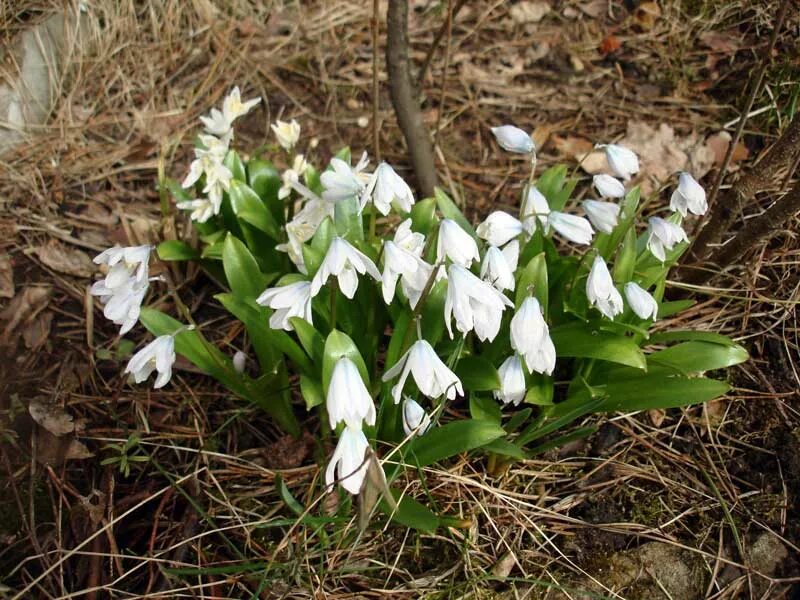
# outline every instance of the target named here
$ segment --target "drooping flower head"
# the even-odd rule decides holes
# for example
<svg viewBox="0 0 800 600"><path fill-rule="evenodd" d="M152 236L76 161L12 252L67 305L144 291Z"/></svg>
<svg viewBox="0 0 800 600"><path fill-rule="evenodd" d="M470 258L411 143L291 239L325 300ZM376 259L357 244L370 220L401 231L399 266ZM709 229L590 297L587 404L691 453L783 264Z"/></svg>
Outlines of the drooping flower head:
<svg viewBox="0 0 800 600"><path fill-rule="evenodd" d="M582 217L557 211L551 211L547 218L547 224L563 237L576 244L587 245L591 243L594 232L588 220Z"/></svg>
<svg viewBox="0 0 800 600"><path fill-rule="evenodd" d="M441 262L448 258L456 264L465 267L469 267L473 261L480 261L480 256L476 241L460 226L454 221L450 219L444 219L440 222L437 243L437 262Z"/></svg>
<svg viewBox="0 0 800 600"><path fill-rule="evenodd" d="M603 146L609 166L614 175L626 181L640 171L639 160L635 153L629 149L619 145L613 144Z"/></svg>
<svg viewBox="0 0 800 600"><path fill-rule="evenodd" d="M124 373L130 373L137 384L147 380L153 371L159 372L154 384L155 389L161 388L169 382L172 372L172 366L176 358L174 350L174 335L163 335L158 337L136 353L129 361Z"/></svg>
<svg viewBox="0 0 800 600"><path fill-rule="evenodd" d="M323 187L322 198L330 202L336 202L352 198L361 201L362 195L366 192L370 177L364 170L370 162L365 151L355 167L351 167L348 163L337 157L332 158L330 164L332 169L321 173L320 180Z"/></svg>
<svg viewBox="0 0 800 600"><path fill-rule="evenodd" d="M700 216L705 214L708 208L706 193L702 186L688 172L682 172L679 176L679 185L673 193L670 202L670 209L679 212L684 218L690 212L695 215Z"/></svg>
<svg viewBox="0 0 800 600"><path fill-rule="evenodd" d="M501 388L493 392L494 398L502 402L506 405L512 403L516 406L520 404L525 397L527 389L524 372L520 358L518 354L513 354L507 358L498 369L498 373L501 384Z"/></svg>
<svg viewBox="0 0 800 600"><path fill-rule="evenodd" d="M353 298L358 286L358 275L367 273L377 281L381 281L381 273L371 259L355 248L348 242L340 237L334 237L318 271L312 280L310 289L312 297L317 295L330 276L336 277L341 291L349 299Z"/></svg>
<svg viewBox="0 0 800 600"><path fill-rule="evenodd" d="M671 251L676 244L688 240L685 232L680 225L675 224L658 217L650 217L648 224L648 234L647 247L654 256L662 262L666 260L666 251Z"/></svg>
<svg viewBox="0 0 800 600"><path fill-rule="evenodd" d="M361 196L361 210L370 199L378 211L384 216L390 212L393 201L403 213L409 213L415 202L413 194L409 186L394 170L389 164L381 161L369 181L366 190Z"/></svg>
<svg viewBox="0 0 800 600"><path fill-rule="evenodd" d="M511 347L522 356L530 372L536 372L551 375L556 366L556 351L549 333L549 328L544 318L540 304L537 298L530 296L524 300L512 319L510 325Z"/></svg>
<svg viewBox="0 0 800 600"><path fill-rule="evenodd" d="M290 321L290 317L299 317L313 325L311 285L308 281L300 281L291 284L266 289L256 300L259 305L271 307L274 311L269 320L270 327L274 329L283 329L289 331L294 329Z"/></svg>
<svg viewBox="0 0 800 600"><path fill-rule="evenodd" d="M626 298L634 313L641 319L656 320L658 312L658 304L651 294L645 290L635 282L627 282L624 287L624 291Z"/></svg>
<svg viewBox="0 0 800 600"><path fill-rule="evenodd" d="M451 338L453 338L451 320L455 316L457 330L464 334L473 330L480 341L493 340L499 331L503 311L514 303L490 284L481 280L465 268L457 264L451 264L448 268L448 286L444 308L445 323Z"/></svg>
<svg viewBox="0 0 800 600"><path fill-rule="evenodd" d="M431 426L431 420L429 416L421 405L411 398L405 397L403 404L403 427L404 431L407 436L423 436Z"/></svg>
<svg viewBox="0 0 800 600"><path fill-rule="evenodd" d="M511 215L503 211L494 211L477 227L476 232L478 236L495 246L502 246L520 235L524 230L523 225L520 221Z"/></svg>
<svg viewBox="0 0 800 600"><path fill-rule="evenodd" d="M509 258L506 254L505 250L501 250L495 246L490 246L486 252L482 261L480 275L483 280L489 282L499 291L509 290L513 291L515 287L514 271L516 270L516 264L510 264ZM511 244L516 244L518 254L518 243L515 239ZM509 254L514 254L512 249Z"/></svg>
<svg viewBox="0 0 800 600"><path fill-rule="evenodd" d="M598 255L594 259L586 284L586 291L590 304L595 307L606 317L613 320L615 316L622 313L623 309L623 302L620 294L615 287L609 271L605 262L602 257Z"/></svg>
<svg viewBox="0 0 800 600"><path fill-rule="evenodd" d="M625 189L624 184L617 179L607 174L598 174L593 176L593 185L601 198L621 198L625 196Z"/></svg>
<svg viewBox="0 0 800 600"><path fill-rule="evenodd" d="M298 122L294 118L288 122L278 120L270 126L277 138L279 145L284 148L287 152L291 152L294 147L297 143L299 139L301 128Z"/></svg>
<svg viewBox="0 0 800 600"><path fill-rule="evenodd" d="M397 383L392 389L392 395L396 404L400 402L405 384L409 374L411 374L420 392L426 396L433 399L443 395L449 400L454 400L456 396L465 394L460 380L437 355L430 343L422 339L414 343L398 362L385 372L382 380L386 382L400 375Z"/></svg>
<svg viewBox="0 0 800 600"><path fill-rule="evenodd" d="M368 465L366 454L369 447L369 443L360 427L356 428L346 426L342 432L337 445L326 469L325 476L326 486L332 486L338 481L346 491L354 495L360 492L367 471Z"/></svg>
<svg viewBox="0 0 800 600"><path fill-rule="evenodd" d="M363 424L374 425L376 413L374 404L355 363L345 356L338 359L333 369L328 388L326 403L331 429L335 429L340 422L345 423L347 427L360 430Z"/></svg>
<svg viewBox="0 0 800 600"><path fill-rule="evenodd" d="M606 202L595 200L585 200L582 205L592 226L598 231L605 233L611 233L617 224L620 211L620 206L612 202Z"/></svg>
<svg viewBox="0 0 800 600"><path fill-rule="evenodd" d="M496 127L492 127L491 130L500 146L507 151L516 153L529 154L534 150L535 146L531 137L524 130L512 125L504 125Z"/></svg>

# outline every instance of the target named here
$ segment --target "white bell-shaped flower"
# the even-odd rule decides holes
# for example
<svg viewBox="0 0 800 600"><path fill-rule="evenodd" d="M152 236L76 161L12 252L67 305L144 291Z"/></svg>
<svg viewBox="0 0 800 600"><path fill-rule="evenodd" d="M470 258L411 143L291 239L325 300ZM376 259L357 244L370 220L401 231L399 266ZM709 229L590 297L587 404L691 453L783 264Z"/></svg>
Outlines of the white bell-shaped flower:
<svg viewBox="0 0 800 600"><path fill-rule="evenodd" d="M479 251L475 240L462 228L455 221L448 219L443 219L439 226L437 245L437 262L442 262L446 257L455 263L464 267L469 267L473 261L480 261Z"/></svg>
<svg viewBox="0 0 800 600"><path fill-rule="evenodd" d="M205 223L215 215L219 213L220 207L209 199L200 198L187 201L183 201L176 203L176 207L181 210L191 211L190 216L190 220L199 223Z"/></svg>
<svg viewBox="0 0 800 600"><path fill-rule="evenodd" d="M627 282L624 287L625 296L634 313L640 318L656 321L659 307L653 296L635 282Z"/></svg>
<svg viewBox="0 0 800 600"><path fill-rule="evenodd" d="M625 196L625 189L624 184L614 177L607 174L598 174L593 176L593 185L601 198L621 198Z"/></svg>
<svg viewBox="0 0 800 600"><path fill-rule="evenodd" d="M338 482L345 490L354 495L359 494L368 468L368 462L365 457L369 446L368 440L359 426L355 428L348 426L343 429L336 447L327 466L325 474L326 486L330 487Z"/></svg>
<svg viewBox="0 0 800 600"><path fill-rule="evenodd" d="M330 202L335 202L351 198L360 200L366 189L370 178L364 171L369 161L365 151L356 166L352 167L345 161L336 157L332 158L330 162L332 169L322 173L320 179L323 189L322 198Z"/></svg>
<svg viewBox="0 0 800 600"><path fill-rule="evenodd" d="M232 361L233 366L235 371L239 374L243 374L245 372L247 361L247 357L246 353L237 350L234 354Z"/></svg>
<svg viewBox="0 0 800 600"><path fill-rule="evenodd" d="M515 287L514 269L511 266L505 253L495 246L490 246L486 252L482 261L480 275L483 280L492 284L497 290L501 291L508 290L513 291Z"/></svg>
<svg viewBox="0 0 800 600"><path fill-rule="evenodd" d="M510 329L511 347L522 356L529 371L551 375L556 365L556 351L549 333L549 328L543 316L541 306L537 298L531 296L525 299L511 320Z"/></svg>
<svg viewBox="0 0 800 600"><path fill-rule="evenodd" d="M303 244L312 238L325 217L334 217L334 207L332 203L317 199L312 199L305 203L303 207L290 222L286 224L287 242L276 246L276 250L288 253L290 259L297 267L301 273L306 274L307 272L302 252Z"/></svg>
<svg viewBox="0 0 800 600"><path fill-rule="evenodd" d="M492 127L491 130L500 146L507 151L524 154L529 154L534 150L535 146L531 136L523 130L513 125L504 125L496 127Z"/></svg>
<svg viewBox="0 0 800 600"><path fill-rule="evenodd" d="M382 274L382 289L384 300L387 304L391 303L394 297L397 281L402 276L405 281L415 283L419 280L418 271L426 268L427 264L420 257L425 241L424 235L411 231L411 219L407 219L398 227L393 240L384 241L384 270ZM425 283L430 271L426 271L427 275L423 275Z"/></svg>
<svg viewBox="0 0 800 600"><path fill-rule="evenodd" d="M634 152L629 149L619 145L614 144L604 145L606 157L610 168L615 175L625 181L629 180L632 176L639 172L640 168L638 158Z"/></svg>
<svg viewBox="0 0 800 600"><path fill-rule="evenodd" d="M313 325L311 285L308 281L299 281L286 285L267 289L255 300L259 305L271 307L274 311L269 320L270 327L274 329L283 329L291 332L294 328L290 321L290 317L299 317Z"/></svg>
<svg viewBox="0 0 800 600"><path fill-rule="evenodd" d="M290 196L292 190L295 184L299 183L301 176L304 176L309 166L302 153L295 156L291 168L285 170L282 174L282 184L278 191L278 198L282 200Z"/></svg>
<svg viewBox="0 0 800 600"><path fill-rule="evenodd" d="M403 402L403 428L406 436L420 436L424 435L431 425L431 421L430 417L421 405L411 398L406 397Z"/></svg>
<svg viewBox="0 0 800 600"><path fill-rule="evenodd" d="M526 191L524 200L521 206L520 213L520 217L527 233L531 234L535 231L537 220L545 233L547 232L547 222L550 211L549 203L543 194L534 186L529 186Z"/></svg>
<svg viewBox="0 0 800 600"><path fill-rule="evenodd" d="M236 119L246 115L256 106L261 102L261 97L256 97L246 101L242 101L239 87L235 86L223 101L223 105L222 112L226 120L231 123Z"/></svg>
<svg viewBox="0 0 800 600"><path fill-rule="evenodd" d="M163 335L158 337L132 356L125 369L125 373L130 373L137 384L147 380L154 370L158 372L154 385L155 389L161 388L169 382L172 372L172 366L176 359L174 348L174 335Z"/></svg>
<svg viewBox="0 0 800 600"><path fill-rule="evenodd" d="M506 358L498 370L498 373L501 385L501 388L493 392L494 398L500 401L505 405L512 403L516 406L520 404L525 397L527 390L524 370L519 355L514 354Z"/></svg>
<svg viewBox="0 0 800 600"><path fill-rule="evenodd" d="M587 245L591 243L594 232L589 221L583 217L578 216L556 211L551 211L547 220L548 226L553 228L555 231L568 240L576 244Z"/></svg>
<svg viewBox="0 0 800 600"><path fill-rule="evenodd" d="M112 289L124 286L131 280L134 285L140 285L148 281L149 260L152 247L148 245L125 247L116 245L97 255L92 261L96 264L105 264L110 268L103 281L106 288Z"/></svg>
<svg viewBox="0 0 800 600"><path fill-rule="evenodd" d="M341 421L351 428L361 429L363 423L374 426L376 414L375 406L355 363L345 356L338 359L333 369L328 388L326 403L331 429L335 429Z"/></svg>
<svg viewBox="0 0 800 600"><path fill-rule="evenodd" d="M658 217L650 217L648 224L648 234L647 247L654 256L662 262L666 260L666 251L671 251L676 244L688 240L685 232L680 225L675 224Z"/></svg>
<svg viewBox="0 0 800 600"><path fill-rule="evenodd" d="M381 281L381 273L371 259L340 237L334 237L318 271L311 282L311 297L316 296L321 288L327 281L330 276L335 276L338 280L339 288L348 299L353 299L358 286L358 275L367 273L377 281Z"/></svg>
<svg viewBox="0 0 800 600"><path fill-rule="evenodd" d="M477 235L491 244L498 247L504 245L521 234L524 229L521 221L509 214L503 211L494 211L477 227L476 231Z"/></svg>
<svg viewBox="0 0 800 600"><path fill-rule="evenodd" d="M298 122L294 118L289 122L278 120L273 124L271 126L272 131L274 132L280 146L284 148L287 152L291 152L294 147L297 143L299 139L301 128Z"/></svg>
<svg viewBox="0 0 800 600"><path fill-rule="evenodd" d="M451 264L448 269L448 287L445 300L444 311L445 323L451 338L453 337L451 320L454 315L457 328L463 335L473 330L480 341L493 340L499 331L503 311L513 304L505 295L498 291L491 285L481 280L465 268L457 264Z"/></svg>
<svg viewBox="0 0 800 600"><path fill-rule="evenodd" d="M705 214L708 208L706 193L702 186L688 172L682 172L679 176L679 183L677 189L673 192L670 202L670 209L678 212L685 218L688 211L695 215L700 216Z"/></svg>
<svg viewBox="0 0 800 600"><path fill-rule="evenodd" d="M411 374L420 392L431 399L444 395L449 400L453 400L458 396L463 396L464 391L460 380L437 355L430 343L421 338L389 369L383 374L383 381L386 382L399 375L399 380L393 387L391 392L396 404L400 402L405 384L409 374Z"/></svg>
<svg viewBox="0 0 800 600"><path fill-rule="evenodd" d="M612 278L605 262L602 257L598 255L594 259L586 284L586 291L590 304L595 307L606 317L613 320L616 315L622 313L623 309L623 302L620 294L615 287Z"/></svg>
<svg viewBox="0 0 800 600"><path fill-rule="evenodd" d="M611 233L617 224L620 211L620 206L612 202L606 202L595 200L585 200L582 205L592 226L598 231L605 233Z"/></svg>
<svg viewBox="0 0 800 600"><path fill-rule="evenodd" d="M392 202L395 202L402 212L409 213L415 201L411 190L407 183L399 176L389 164L381 161L370 179L366 193L361 196L361 209L363 209L370 197L376 209L383 215L387 215L391 209Z"/></svg>
<svg viewBox="0 0 800 600"><path fill-rule="evenodd" d="M107 287L103 280L95 282L90 289L91 294L99 297L104 306L103 314L108 319L120 326L120 335L127 333L138 321L143 300L149 285L148 280L141 284L137 284L134 279L129 279L122 285L112 288Z"/></svg>
<svg viewBox="0 0 800 600"><path fill-rule="evenodd" d="M519 240L513 240L502 248L502 252L507 262L512 273L515 273L517 269L520 251L520 244Z"/></svg>

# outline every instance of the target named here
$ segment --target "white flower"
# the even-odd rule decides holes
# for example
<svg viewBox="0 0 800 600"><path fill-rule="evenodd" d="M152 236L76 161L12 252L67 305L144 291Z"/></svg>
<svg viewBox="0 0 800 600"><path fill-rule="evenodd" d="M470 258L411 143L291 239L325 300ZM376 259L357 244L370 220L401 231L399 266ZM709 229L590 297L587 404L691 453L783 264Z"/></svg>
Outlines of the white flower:
<svg viewBox="0 0 800 600"><path fill-rule="evenodd" d="M495 246L502 246L518 236L523 232L523 225L519 220L506 212L502 211L494 211L477 227L476 232L478 236Z"/></svg>
<svg viewBox="0 0 800 600"><path fill-rule="evenodd" d="M548 226L553 228L557 232L571 242L584 245L587 245L591 243L594 232L588 220L582 217L556 211L551 211L547 219Z"/></svg>
<svg viewBox="0 0 800 600"><path fill-rule="evenodd" d="M503 312L508 305L513 307L513 303L504 295L489 284L481 280L465 268L457 264L451 264L448 269L448 286L444 308L444 317L448 332L452 338L451 318L454 314L456 321L456 325L459 331L464 334L474 329L479 341L493 340L499 331Z"/></svg>
<svg viewBox="0 0 800 600"><path fill-rule="evenodd" d="M607 174L598 174L593 176L593 184L599 195L605 198L621 198L625 196L625 189L624 184L617 179Z"/></svg>
<svg viewBox="0 0 800 600"><path fill-rule="evenodd" d="M626 181L630 179L632 175L638 173L640 168L638 158L634 152L622 146L613 144L609 144L604 146L607 161L613 173L618 177Z"/></svg>
<svg viewBox="0 0 800 600"><path fill-rule="evenodd" d="M354 495L360 493L367 470L368 462L365 458L369 444L361 428L352 428L348 426L342 432L333 454L327 466L325 474L326 485L330 487L337 481L349 492Z"/></svg>
<svg viewBox="0 0 800 600"><path fill-rule="evenodd" d="M453 261L454 263L465 267L469 267L473 261L479 261L480 257L478 248L474 239L454 221L449 219L444 219L440 222L437 243L437 262L442 262L446 257Z"/></svg>
<svg viewBox="0 0 800 600"><path fill-rule="evenodd" d="M543 194L534 186L528 186L520 211L520 217L528 233L531 234L536 230L536 220L538 220L545 233L547 232L547 219L550 212L549 203Z"/></svg>
<svg viewBox="0 0 800 600"><path fill-rule="evenodd" d="M524 359L529 371L551 375L556 365L556 352L549 333L549 328L544 318L539 301L534 297L528 297L524 301L512 319L510 325L511 347L519 353Z"/></svg>
<svg viewBox="0 0 800 600"><path fill-rule="evenodd" d="M361 429L363 422L369 425L374 425L376 415L374 403L354 362L346 357L340 357L335 365L330 379L326 399L326 403L331 429L335 429L339 422L343 422L349 427Z"/></svg>
<svg viewBox="0 0 800 600"><path fill-rule="evenodd" d="M405 397L403 404L403 428L407 436L420 436L424 435L431 425L431 421L430 417L419 403L409 397Z"/></svg>
<svg viewBox="0 0 800 600"><path fill-rule="evenodd" d="M411 231L411 219L407 219L398 227L393 240L384 241L384 270L382 276L382 289L384 300L387 304L391 303L394 297L398 278L402 276L406 284L411 283L412 287L416 286L419 280L418 271L424 270L427 274L425 278L425 283L430 272L426 269L427 263L419 257L422 251L425 239L422 234Z"/></svg>
<svg viewBox="0 0 800 600"><path fill-rule="evenodd" d="M340 237L334 237L318 271L311 282L311 297L316 296L320 289L326 282L331 275L337 277L340 290L349 299L353 298L358 286L358 274L367 273L377 281L381 281L381 274L371 259Z"/></svg>
<svg viewBox="0 0 800 600"><path fill-rule="evenodd" d="M501 384L501 388L493 392L495 399L501 401L506 405L513 402L515 406L519 405L525 397L527 391L526 386L525 375L519 355L513 354L506 359L498 369L498 373Z"/></svg>
<svg viewBox="0 0 800 600"><path fill-rule="evenodd" d="M364 152L356 167L352 167L346 162L336 157L332 158L330 164L333 170L327 170L321 174L320 179L323 188L322 199L333 202L353 198L360 199L367 189L369 177L363 172L369 162L366 152Z"/></svg>
<svg viewBox="0 0 800 600"><path fill-rule="evenodd" d="M303 154L297 154L294 159L292 168L285 170L282 174L282 185L278 192L278 198L282 200L286 198L290 195L294 185L291 185L299 182L301 176L304 176L308 166Z"/></svg>
<svg viewBox="0 0 800 600"><path fill-rule="evenodd" d="M108 288L103 280L95 282L91 288L90 293L99 297L104 304L103 315L116 324L121 326L120 335L127 333L138 321L143 300L149 285L147 281L137 285L134 279L130 279L122 285L114 288Z"/></svg>
<svg viewBox="0 0 800 600"><path fill-rule="evenodd" d="M596 307L603 315L612 320L623 311L623 302L620 294L615 287L612 279L605 262L602 257L598 255L595 258L586 283L586 293L591 305Z"/></svg>
<svg viewBox="0 0 800 600"><path fill-rule="evenodd" d="M97 255L92 261L96 264L108 264L109 270L103 281L106 288L112 289L122 287L132 279L134 285L140 285L148 281L148 267L150 254L152 247L148 245L122 247L116 245Z"/></svg>
<svg viewBox="0 0 800 600"><path fill-rule="evenodd" d="M582 205L593 227L598 231L605 233L611 233L618 223L618 218L620 210L620 206L614 203L594 200L585 200Z"/></svg>
<svg viewBox="0 0 800 600"><path fill-rule="evenodd" d="M642 319L648 319L656 320L658 311L658 304L651 294L634 282L627 282L624 287L624 292L628 302L635 314Z"/></svg>
<svg viewBox="0 0 800 600"><path fill-rule="evenodd" d="M247 359L247 355L241 351L236 351L233 357L232 362L235 371L239 374L243 374L245 371Z"/></svg>
<svg viewBox="0 0 800 600"><path fill-rule="evenodd" d="M449 400L454 400L457 395L463 396L464 391L460 380L436 354L432 346L425 339L420 339L400 358L398 362L385 372L382 379L386 382L400 375L398 382L392 389L391 393L396 404L400 402L403 389L410 372L420 392L431 399L444 395Z"/></svg>
<svg viewBox="0 0 800 600"><path fill-rule="evenodd" d="M205 199L201 198L188 201L178 202L176 205L178 209L191 211L190 216L190 220L200 223L205 223L215 215L219 213L221 204L216 204L210 199Z"/></svg>
<svg viewBox="0 0 800 600"><path fill-rule="evenodd" d="M154 384L155 389L161 388L169 382L172 372L172 366L176 358L174 350L174 335L163 335L158 337L136 353L130 360L126 366L125 373L131 373L136 384L148 379L153 370L157 370L158 374Z"/></svg>
<svg viewBox="0 0 800 600"><path fill-rule="evenodd" d="M271 128L275 134L279 144L287 151L291 151L298 141L300 133L300 124L295 120L293 118L291 122L285 122L280 120L276 120L276 123L271 125Z"/></svg>
<svg viewBox="0 0 800 600"><path fill-rule="evenodd" d="M201 116L199 117L204 126L206 131L210 134L222 136L228 133L231 128L231 124L220 110L216 108L212 108L209 116Z"/></svg>
<svg viewBox="0 0 800 600"><path fill-rule="evenodd" d="M235 86L224 100L222 112L226 120L231 124L236 119L247 114L253 108L261 102L261 98L258 97L242 102L239 87Z"/></svg>
<svg viewBox="0 0 800 600"><path fill-rule="evenodd" d="M490 246L486 252L482 263L480 273L481 279L490 283L501 292L507 289L513 291L515 287L514 269L509 263L505 253L495 246Z"/></svg>
<svg viewBox="0 0 800 600"><path fill-rule="evenodd" d="M433 272L434 266L429 264L420 258L418 264L418 269L412 274L407 274L401 277L401 285L404 293L412 309L415 308ZM434 283L446 278L446 272L443 266L439 266L437 270Z"/></svg>
<svg viewBox="0 0 800 600"><path fill-rule="evenodd" d="M648 234L647 247L654 256L662 262L666 260L665 250L671 251L676 244L683 241L688 241L686 234L680 225L674 224L657 217L650 217L648 227Z"/></svg>
<svg viewBox="0 0 800 600"><path fill-rule="evenodd" d="M670 202L670 210L677 211L684 217L687 215L687 211L699 216L705 214L708 208L706 197L706 193L702 186L687 172L682 172L679 176L679 184L676 190L672 194Z"/></svg>
<svg viewBox="0 0 800 600"><path fill-rule="evenodd" d="M366 192L361 197L361 207L362 211L371 196L374 206L382 215L386 215L390 212L392 202L395 202L402 212L409 213L415 201L411 189L407 184L394 170L389 164L381 161L369 181Z"/></svg>
<svg viewBox="0 0 800 600"><path fill-rule="evenodd" d="M517 270L520 248L519 240L513 240L502 248L502 252L513 274Z"/></svg>
<svg viewBox="0 0 800 600"><path fill-rule="evenodd" d="M274 311L269 320L270 327L274 329L283 329L289 331L294 329L290 321L290 317L300 317L312 325L312 305L311 284L306 281L300 281L283 286L266 289L256 300L259 305L271 307Z"/></svg>
<svg viewBox="0 0 800 600"><path fill-rule="evenodd" d="M230 135L220 139L210 135L200 135L200 140L205 148L195 148L195 160L191 163L189 172L181 184L184 189L191 188L204 174L206 179L204 191L209 197L210 202L218 209L221 203L223 191L229 189L233 174L223 163L230 139Z"/></svg>
<svg viewBox="0 0 800 600"><path fill-rule="evenodd" d="M507 151L516 153L529 154L534 150L534 143L530 135L521 129L512 125L502 125L504 126L492 127L491 130L500 146Z"/></svg>
<svg viewBox="0 0 800 600"><path fill-rule="evenodd" d="M325 217L334 217L334 204L317 199L311 199L303 207L285 227L288 240L287 242L276 246L277 250L288 253L289 257L301 273L306 274L307 270L305 266L302 251L303 244L312 238Z"/></svg>

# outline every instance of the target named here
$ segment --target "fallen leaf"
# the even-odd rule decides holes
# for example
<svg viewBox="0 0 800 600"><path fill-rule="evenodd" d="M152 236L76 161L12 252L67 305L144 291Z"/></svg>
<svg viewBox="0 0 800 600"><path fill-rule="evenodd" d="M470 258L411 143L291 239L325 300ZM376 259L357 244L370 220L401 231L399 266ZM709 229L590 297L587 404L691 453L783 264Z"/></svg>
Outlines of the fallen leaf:
<svg viewBox="0 0 800 600"><path fill-rule="evenodd" d="M56 436L62 436L75 431L75 425L73 417L66 412L63 407L57 404L49 402L45 398L38 397L31 400L28 409L31 416L35 422L51 433Z"/></svg>
<svg viewBox="0 0 800 600"><path fill-rule="evenodd" d="M609 172L609 167L603 151L595 149L593 143L587 139L575 136L560 137L553 135L551 139L554 147L559 154L577 162L584 171L590 174L606 173Z"/></svg>
<svg viewBox="0 0 800 600"><path fill-rule="evenodd" d="M531 134L536 149L541 149L548 141L555 127L553 124L544 123L544 124L537 125Z"/></svg>
<svg viewBox="0 0 800 600"><path fill-rule="evenodd" d="M22 330L22 337L25 344L26 348L33 350L37 349L46 341L49 336L54 315L52 311L47 310L39 313L36 317L29 321Z"/></svg>
<svg viewBox="0 0 800 600"><path fill-rule="evenodd" d="M14 298L14 291L13 270L11 264L10 258L8 254L2 254L0 257L0 297L7 298Z"/></svg>
<svg viewBox="0 0 800 600"><path fill-rule="evenodd" d="M89 256L84 252L76 248L72 248L53 239L47 243L36 250L37 257L47 266L56 271L67 274L83 277L90 277L95 270L94 264Z"/></svg>
<svg viewBox="0 0 800 600"><path fill-rule="evenodd" d="M716 399L703 404L703 413L704 423L712 427L719 426L723 421L727 410L728 402L721 399Z"/></svg>
<svg viewBox="0 0 800 600"><path fill-rule="evenodd" d="M28 286L22 292L15 295L6 308L0 315L0 320L6 321L6 327L0 339L0 344L6 344L22 323L30 323L48 304L51 293L51 288L44 286Z"/></svg>
<svg viewBox="0 0 800 600"><path fill-rule="evenodd" d="M86 445L76 439L71 439L64 454L64 460L74 460L85 459L93 457L94 455L86 446Z"/></svg>
<svg viewBox="0 0 800 600"><path fill-rule="evenodd" d="M739 33L735 33L715 31L707 31L698 36L698 40L713 51L729 55L735 53L741 47L742 41L742 37Z"/></svg>
<svg viewBox="0 0 800 600"><path fill-rule="evenodd" d="M508 577L516 563L516 558L513 552L508 551L498 560L492 568L492 574L497 577L502 578Z"/></svg>
<svg viewBox="0 0 800 600"><path fill-rule="evenodd" d="M633 21L642 31L649 31L653 29L657 20L661 15L661 10L658 4L652 1L648 1L646 2L642 2L635 10L633 14Z"/></svg>
<svg viewBox="0 0 800 600"><path fill-rule="evenodd" d="M716 167L720 167L723 163L732 139L729 133L725 131L721 131L706 138L706 145L713 153L713 162ZM749 150L740 142L738 142L732 154L729 167L735 167L736 163L749 158Z"/></svg>
<svg viewBox="0 0 800 600"><path fill-rule="evenodd" d="M522 1L512 6L509 11L509 14L514 21L521 24L540 22L546 14L550 11L550 5L546 2L542 2Z"/></svg>
<svg viewBox="0 0 800 600"><path fill-rule="evenodd" d="M621 42L616 36L612 35L607 35L602 41L599 47L599 52L604 56L614 53L621 48Z"/></svg>
<svg viewBox="0 0 800 600"><path fill-rule="evenodd" d="M665 419L666 414L665 410L661 409L651 409L647 411L647 413L649 418L654 427L660 427Z"/></svg>

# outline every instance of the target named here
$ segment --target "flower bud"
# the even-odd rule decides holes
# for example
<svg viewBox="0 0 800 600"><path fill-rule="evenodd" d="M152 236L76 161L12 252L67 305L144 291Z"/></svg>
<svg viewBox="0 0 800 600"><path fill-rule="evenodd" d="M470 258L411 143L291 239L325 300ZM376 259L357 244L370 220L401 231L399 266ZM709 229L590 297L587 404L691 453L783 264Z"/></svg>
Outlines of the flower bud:
<svg viewBox="0 0 800 600"><path fill-rule="evenodd" d="M512 125L505 125L497 127L492 127L491 130L500 146L507 151L524 154L529 154L535 150L534 143L530 135L521 129Z"/></svg>

